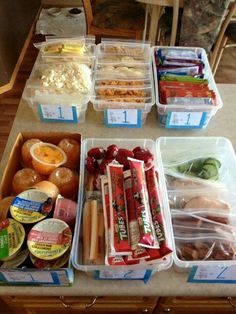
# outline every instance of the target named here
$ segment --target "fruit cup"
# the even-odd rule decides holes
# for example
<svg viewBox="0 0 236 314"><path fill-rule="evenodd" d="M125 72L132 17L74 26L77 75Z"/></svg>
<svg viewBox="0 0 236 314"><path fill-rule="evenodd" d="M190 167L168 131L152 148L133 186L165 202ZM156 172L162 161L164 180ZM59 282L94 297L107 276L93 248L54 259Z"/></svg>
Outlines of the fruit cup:
<svg viewBox="0 0 236 314"><path fill-rule="evenodd" d="M67 157L64 151L59 147L55 145L54 144L41 142L42 143L36 143L31 147L30 152L30 153L32 157L32 163L35 170L39 173L44 175L48 175L54 170L65 163L66 163L67 159Z"/></svg>

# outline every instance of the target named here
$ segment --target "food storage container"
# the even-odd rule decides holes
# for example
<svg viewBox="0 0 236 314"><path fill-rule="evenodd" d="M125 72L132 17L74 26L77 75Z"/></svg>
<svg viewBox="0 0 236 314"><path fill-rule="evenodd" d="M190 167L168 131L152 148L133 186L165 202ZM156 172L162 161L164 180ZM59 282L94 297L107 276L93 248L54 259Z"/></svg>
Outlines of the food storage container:
<svg viewBox="0 0 236 314"><path fill-rule="evenodd" d="M216 113L223 105L221 98L212 73L208 60L206 52L203 48L191 47L163 47L154 46L152 49L153 71L154 75L157 113L159 122L162 127L171 128L181 129L186 128L197 128L201 129L206 127L211 119ZM178 54L178 51L183 50L193 52L201 55L201 59L204 64L204 77L209 81L208 85L211 90L213 90L216 96L216 104L214 105L203 104L199 105L189 102L186 103L186 101L180 104L161 104L160 101L159 79L158 79L155 55L159 48L163 49L174 49Z"/></svg>
<svg viewBox="0 0 236 314"><path fill-rule="evenodd" d="M94 138L83 140L81 155L81 166L80 187L79 212L78 210L79 215L75 229L78 234L75 238L75 241L72 248L73 256L73 264L75 268L88 274L93 275L97 278L104 279L140 279L147 280L150 276L150 274L159 271L168 269L172 263L172 256L170 254L165 257L155 261L152 265L144 264L137 265L115 266L104 265L104 260L102 265L83 264L83 236L82 223L83 219L85 198L89 196L87 191L89 183L87 182L88 176L87 170L85 168L85 160L88 152L91 148L98 147L103 147L104 149L113 144L117 145L120 148L129 149L133 149L138 146L148 149L150 152L154 154L154 163L156 166L155 147L155 142L149 139L116 139L118 138L110 139L106 138L102 139ZM170 220L169 212L165 211L163 213L165 223L166 237L167 242L169 246L171 240L169 236L170 234L169 230ZM91 198L93 198L93 192L91 192ZM94 195L99 192L97 190Z"/></svg>
<svg viewBox="0 0 236 314"><path fill-rule="evenodd" d="M157 157L160 173L159 179L161 191L165 208L170 213L172 221L171 231L173 244L173 259L175 268L179 271L188 271L194 266L226 266L235 265L235 260L236 244L235 240L236 226L236 195L234 187L236 178L236 162L234 150L231 143L228 139L220 137L162 137L157 140Z"/></svg>
<svg viewBox="0 0 236 314"><path fill-rule="evenodd" d="M93 96L91 100L100 121L104 123L107 127L140 127L145 123L147 114L149 113L154 102L154 86L151 68L150 45L136 42L118 41L104 41L97 46L97 50L93 88Z"/></svg>

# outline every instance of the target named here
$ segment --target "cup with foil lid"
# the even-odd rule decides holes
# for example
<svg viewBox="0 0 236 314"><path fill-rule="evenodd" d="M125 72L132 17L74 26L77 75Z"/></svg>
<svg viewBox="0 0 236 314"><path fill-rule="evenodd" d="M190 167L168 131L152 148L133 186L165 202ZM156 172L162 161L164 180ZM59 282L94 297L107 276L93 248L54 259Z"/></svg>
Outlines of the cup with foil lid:
<svg viewBox="0 0 236 314"><path fill-rule="evenodd" d="M17 221L13 219L12 220L11 218L0 221L0 260L2 261L6 261L11 259L15 257L19 251L20 250L25 238L25 231L23 225Z"/></svg>
<svg viewBox="0 0 236 314"><path fill-rule="evenodd" d="M27 224L32 224L40 221L46 217L51 211L53 206L53 202L52 198L48 196L48 194L37 189L30 189L23 192L16 196L11 205L10 210L11 216L16 220L22 223Z"/></svg>
<svg viewBox="0 0 236 314"><path fill-rule="evenodd" d="M16 268L22 265L26 260L29 255L29 251L28 248L24 248L26 249L19 250L15 256L12 259L4 261L1 266L1 268Z"/></svg>
<svg viewBox="0 0 236 314"><path fill-rule="evenodd" d="M51 268L55 269L64 267L68 262L69 260L70 254L70 250L68 250L61 256L53 260L46 260L40 259L36 257L32 254L30 254L30 259L32 263L34 266L35 267L39 269L46 269Z"/></svg>
<svg viewBox="0 0 236 314"><path fill-rule="evenodd" d="M70 249L72 240L72 233L70 228L67 223L58 219L51 218L49 219L43 220L33 226L28 235L27 242L28 247L30 252L36 257L40 259L47 260L53 260L63 255L66 251Z"/></svg>

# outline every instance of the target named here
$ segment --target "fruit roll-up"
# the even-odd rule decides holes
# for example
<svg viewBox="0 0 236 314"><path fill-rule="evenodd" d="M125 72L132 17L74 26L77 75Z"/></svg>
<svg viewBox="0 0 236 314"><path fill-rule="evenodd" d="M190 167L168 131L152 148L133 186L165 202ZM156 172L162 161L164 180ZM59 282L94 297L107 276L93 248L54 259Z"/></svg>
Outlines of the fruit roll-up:
<svg viewBox="0 0 236 314"><path fill-rule="evenodd" d="M128 256L124 258L127 264L134 264L139 263L139 259L144 259L149 257L149 253L148 255L146 248L143 247L138 245L139 239L140 239L139 228L138 222L136 218L136 213L134 203L133 193L132 186L131 174L130 170L128 170L124 172L124 184L126 201L128 217L129 231L130 237L130 241L132 253L132 256Z"/></svg>
<svg viewBox="0 0 236 314"><path fill-rule="evenodd" d="M136 218L138 222L139 226L139 230L140 236L138 243L141 246L154 248L159 248L158 242L156 240L154 228L152 222L150 210L149 206L148 193L147 189L146 182L144 167L144 162L133 158L128 158L130 166L133 192L135 210L136 214Z"/></svg>
<svg viewBox="0 0 236 314"><path fill-rule="evenodd" d="M105 233L105 264L108 265L126 265L126 264L122 256L111 256L111 251L110 240L111 236L110 219L110 206L109 193L108 180L106 176L101 176L101 188L102 192L103 210L104 221Z"/></svg>
<svg viewBox="0 0 236 314"><path fill-rule="evenodd" d="M160 203L158 183L157 178L157 174L154 168L155 167L152 167L145 172L148 192L149 198L149 202L155 231L160 247L160 253L162 257L163 257L172 252L167 243L166 237L165 234L165 224L162 212Z"/></svg>
<svg viewBox="0 0 236 314"><path fill-rule="evenodd" d="M112 252L111 250L112 255L131 255L132 253L130 245L128 229L128 223L126 206L125 199L124 185L123 168L125 166L118 164L108 164L107 169L110 200L110 212L111 234L111 246Z"/></svg>

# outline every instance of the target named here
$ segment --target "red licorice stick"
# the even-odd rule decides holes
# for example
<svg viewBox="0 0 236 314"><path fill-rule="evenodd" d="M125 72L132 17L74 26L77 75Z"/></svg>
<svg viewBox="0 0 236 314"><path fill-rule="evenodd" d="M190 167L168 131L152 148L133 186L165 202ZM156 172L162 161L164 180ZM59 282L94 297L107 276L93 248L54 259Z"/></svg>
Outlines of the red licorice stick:
<svg viewBox="0 0 236 314"><path fill-rule="evenodd" d="M111 247L110 243L111 237L110 213L110 206L109 193L108 180L106 176L102 176L101 179L102 198L103 204L104 223L105 231L105 264L110 265L126 265L126 264L122 256L111 256Z"/></svg>
<svg viewBox="0 0 236 314"><path fill-rule="evenodd" d="M130 245L128 229L128 223L126 206L125 199L124 184L123 169L123 165L115 164L109 164L107 167L108 180L110 200L110 210L111 232L111 242L112 254L117 255L130 255L132 254Z"/></svg>
<svg viewBox="0 0 236 314"><path fill-rule="evenodd" d="M158 185L156 173L154 167L152 167L145 172L146 176L147 188L148 188L149 200L152 217L154 227L157 238L159 242L160 248L160 253L162 257L163 257L172 252L172 250L168 247L166 238L165 233L165 228L164 219L161 210L160 202L158 193Z"/></svg>
<svg viewBox="0 0 236 314"><path fill-rule="evenodd" d="M131 158L128 158L130 166L132 182L132 186L134 198L134 204L136 213L136 217L138 221L139 225L139 232L140 234L139 245L149 247L153 247L155 238L152 226L151 216L150 211L148 199L148 195L145 176L144 166L144 162L142 161Z"/></svg>
<svg viewBox="0 0 236 314"><path fill-rule="evenodd" d="M140 239L139 228L138 222L136 218L136 212L134 202L132 186L131 173L129 170L124 172L124 184L126 200L127 209L129 226L130 241L132 252L132 256L128 256L124 258L127 264L134 264L139 263L139 259L148 258L149 256L146 249L145 248L138 245L139 239Z"/></svg>

